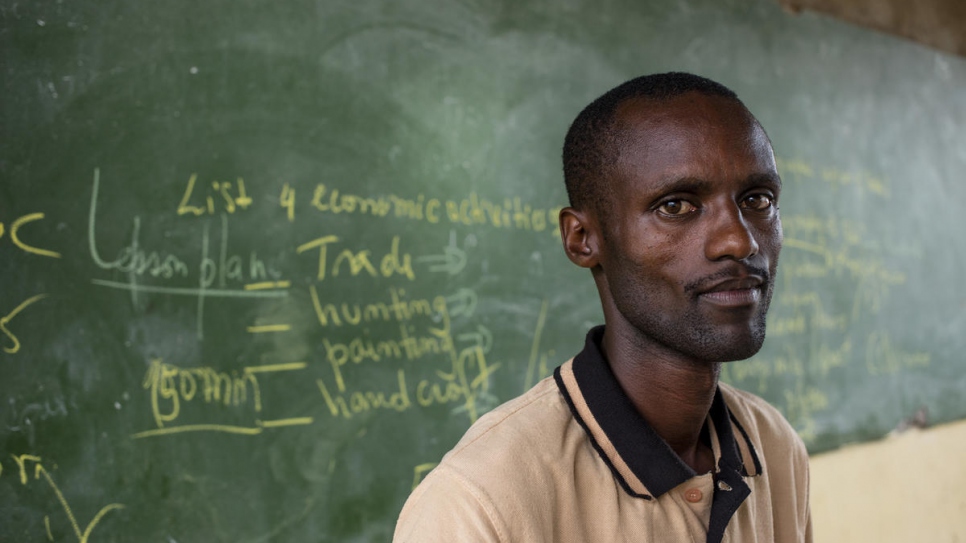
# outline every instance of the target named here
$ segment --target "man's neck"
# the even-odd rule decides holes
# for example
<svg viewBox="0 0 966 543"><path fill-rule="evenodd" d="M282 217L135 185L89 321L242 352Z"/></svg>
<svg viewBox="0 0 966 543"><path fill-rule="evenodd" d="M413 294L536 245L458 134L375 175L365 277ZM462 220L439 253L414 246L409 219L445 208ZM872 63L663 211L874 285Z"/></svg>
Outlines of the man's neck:
<svg viewBox="0 0 966 543"><path fill-rule="evenodd" d="M712 470L714 466L713 452L700 439L716 391L721 364L690 360L661 349L648 349L639 342L630 341L607 329L601 346L617 380L637 410L653 429L663 438L685 463L700 474Z"/></svg>

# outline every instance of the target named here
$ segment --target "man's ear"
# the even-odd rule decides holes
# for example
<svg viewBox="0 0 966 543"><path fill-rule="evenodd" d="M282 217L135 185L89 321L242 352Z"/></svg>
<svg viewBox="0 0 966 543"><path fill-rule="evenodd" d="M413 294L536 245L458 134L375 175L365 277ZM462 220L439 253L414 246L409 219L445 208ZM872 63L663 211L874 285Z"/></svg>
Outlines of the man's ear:
<svg viewBox="0 0 966 543"><path fill-rule="evenodd" d="M599 230L596 219L589 213L570 207L564 207L559 214L559 227L565 253L572 262L579 266L586 268L595 268L599 263Z"/></svg>

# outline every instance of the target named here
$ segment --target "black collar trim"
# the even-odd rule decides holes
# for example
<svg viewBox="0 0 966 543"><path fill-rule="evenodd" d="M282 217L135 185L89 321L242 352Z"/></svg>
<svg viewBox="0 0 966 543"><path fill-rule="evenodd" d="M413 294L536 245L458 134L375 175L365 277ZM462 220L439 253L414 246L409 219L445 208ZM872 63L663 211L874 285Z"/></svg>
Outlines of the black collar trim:
<svg viewBox="0 0 966 543"><path fill-rule="evenodd" d="M649 495L636 492L632 489L600 445L594 437L592 432L583 419L578 413L572 398L563 381L561 374L561 368L557 367L554 372L554 378L574 417L587 434L593 447L612 472L615 478L624 490L633 497L641 498L647 500L654 499Z"/></svg>
<svg viewBox="0 0 966 543"><path fill-rule="evenodd" d="M604 326L597 326L588 333L584 349L573 360L572 369L580 394L593 416L593 421L583 421L557 369L555 379L575 418L588 434L594 447L610 468L626 492L636 497L658 497L697 475L670 447L639 414L618 383L599 347L604 331ZM715 395L709 414L716 433L720 449L716 479L721 478L723 472L733 472L737 477L737 483L742 487L741 477L748 475L733 431L731 421L739 430L753 459L756 475L762 472L756 451L746 432L730 413L719 389ZM587 424L597 424L611 442L621 459L646 488L649 494L635 493L619 473L593 436ZM734 488L732 477L727 477L727 484Z"/></svg>
<svg viewBox="0 0 966 543"><path fill-rule="evenodd" d="M747 432L735 416L729 413L731 422L740 432L749 449L749 452L755 468L754 475L758 475L762 473L762 467L759 458L751 440ZM741 465L741 473L744 477L749 475L743 462Z"/></svg>

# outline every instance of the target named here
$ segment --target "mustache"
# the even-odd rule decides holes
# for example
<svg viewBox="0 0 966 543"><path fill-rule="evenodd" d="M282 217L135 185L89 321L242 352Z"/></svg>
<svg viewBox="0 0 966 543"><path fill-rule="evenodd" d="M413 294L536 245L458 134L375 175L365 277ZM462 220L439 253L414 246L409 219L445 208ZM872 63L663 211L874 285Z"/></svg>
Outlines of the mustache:
<svg viewBox="0 0 966 543"><path fill-rule="evenodd" d="M725 269L707 276L689 282L684 285L684 291L687 293L695 293L700 292L723 280L734 279L751 276L756 276L762 279L763 285L771 285L771 275L767 268L754 265L740 265Z"/></svg>

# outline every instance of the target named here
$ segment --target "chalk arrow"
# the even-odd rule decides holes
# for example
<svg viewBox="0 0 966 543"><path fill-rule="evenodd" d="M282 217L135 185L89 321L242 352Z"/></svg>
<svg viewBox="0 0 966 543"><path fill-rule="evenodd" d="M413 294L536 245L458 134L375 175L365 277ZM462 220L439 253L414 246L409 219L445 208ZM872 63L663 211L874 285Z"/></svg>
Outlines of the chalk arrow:
<svg viewBox="0 0 966 543"><path fill-rule="evenodd" d="M458 341L463 341L474 342L484 353L488 353L492 347L493 337L488 328L482 325L477 325L477 332L469 332L457 335Z"/></svg>
<svg viewBox="0 0 966 543"><path fill-rule="evenodd" d="M462 315L469 317L474 313L478 302L478 297L474 290L467 288L461 288L446 298L447 304L451 307L450 312L451 316L458 316Z"/></svg>
<svg viewBox="0 0 966 543"><path fill-rule="evenodd" d="M417 257L417 262L425 263L429 264L428 268L430 272L442 272L452 275L458 275L465 267L467 259L466 252L457 246L456 239L456 232L451 230L449 245L445 246L442 254Z"/></svg>

